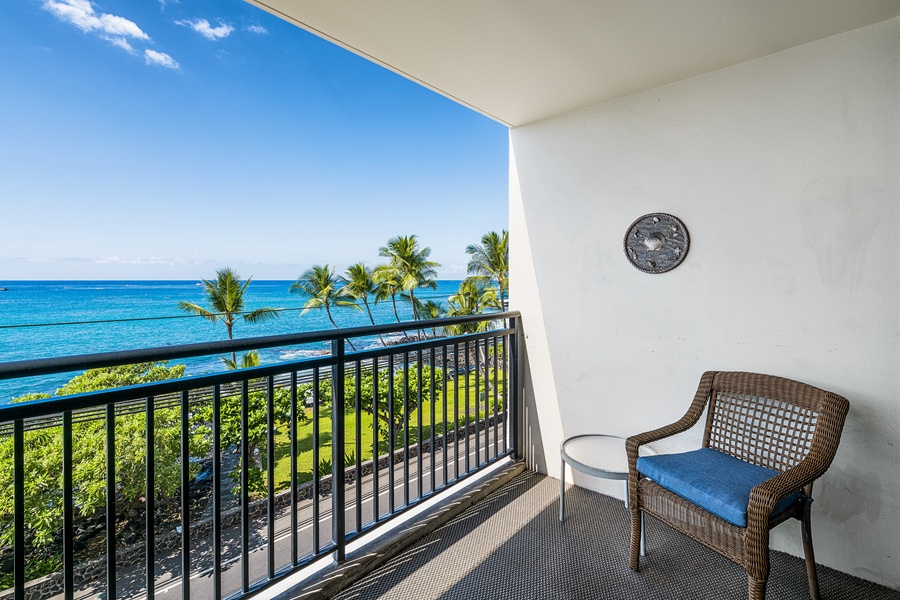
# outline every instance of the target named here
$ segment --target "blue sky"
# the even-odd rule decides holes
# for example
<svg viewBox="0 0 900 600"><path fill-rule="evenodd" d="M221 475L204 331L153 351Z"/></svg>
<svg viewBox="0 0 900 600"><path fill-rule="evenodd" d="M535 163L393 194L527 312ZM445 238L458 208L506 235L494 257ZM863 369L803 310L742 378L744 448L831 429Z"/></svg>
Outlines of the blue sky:
<svg viewBox="0 0 900 600"><path fill-rule="evenodd" d="M342 268L355 261L378 262L377 249L394 235L416 234L442 265L442 278L462 278L467 257L463 250L487 231L507 228L507 131L505 127L238 0L125 1L49 0L8 0L0 8L0 279L198 279L227 264L256 279L294 279L311 264L328 263Z"/></svg>

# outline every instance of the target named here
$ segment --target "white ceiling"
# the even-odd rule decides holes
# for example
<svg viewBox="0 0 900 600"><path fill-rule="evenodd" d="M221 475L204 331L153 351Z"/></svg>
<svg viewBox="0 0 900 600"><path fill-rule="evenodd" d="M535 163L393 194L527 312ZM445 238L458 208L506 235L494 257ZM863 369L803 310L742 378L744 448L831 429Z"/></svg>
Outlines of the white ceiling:
<svg viewBox="0 0 900 600"><path fill-rule="evenodd" d="M900 15L900 0L299 0L247 0L253 4L382 65L509 126L519 126L590 105L691 77Z"/></svg>

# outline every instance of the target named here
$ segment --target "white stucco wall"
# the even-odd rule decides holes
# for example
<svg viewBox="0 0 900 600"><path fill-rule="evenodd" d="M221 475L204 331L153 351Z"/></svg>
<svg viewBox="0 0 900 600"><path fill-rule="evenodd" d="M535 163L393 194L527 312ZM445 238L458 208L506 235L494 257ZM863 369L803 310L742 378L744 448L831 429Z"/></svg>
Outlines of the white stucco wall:
<svg viewBox="0 0 900 600"><path fill-rule="evenodd" d="M511 306L522 311L527 340L530 443L529 458L541 469L557 477L561 438L592 430L628 435L674 421L685 412L703 370L749 370L798 379L847 396L851 409L836 460L815 490L814 533L819 563L900 589L900 220L900 20L896 19L511 131ZM639 215L660 211L679 215L691 234L691 249L683 265L667 274L649 276L631 267L621 250L624 232ZM797 523L776 529L772 547L801 554ZM578 477L578 484L622 497L621 488ZM699 429L672 447L698 443Z"/></svg>

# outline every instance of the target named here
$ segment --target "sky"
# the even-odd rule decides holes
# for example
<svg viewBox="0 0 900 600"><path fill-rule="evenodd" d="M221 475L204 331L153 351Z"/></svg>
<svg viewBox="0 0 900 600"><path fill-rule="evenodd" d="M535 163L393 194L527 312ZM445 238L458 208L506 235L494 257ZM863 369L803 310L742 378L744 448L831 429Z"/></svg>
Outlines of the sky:
<svg viewBox="0 0 900 600"><path fill-rule="evenodd" d="M227 265L255 279L295 279L312 264L329 264L341 270L356 261L379 264L378 249L395 235L418 235L422 245L430 247L442 279L464 278L468 244L478 243L484 233L508 228L508 132L506 127L239 0L8 0L0 3L0 281L43 279L200 279Z"/></svg>

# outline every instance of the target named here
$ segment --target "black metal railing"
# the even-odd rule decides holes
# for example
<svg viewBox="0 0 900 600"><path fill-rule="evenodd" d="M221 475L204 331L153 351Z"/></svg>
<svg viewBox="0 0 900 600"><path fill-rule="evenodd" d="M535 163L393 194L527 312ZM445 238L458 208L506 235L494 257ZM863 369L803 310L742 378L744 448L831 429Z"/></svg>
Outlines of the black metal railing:
<svg viewBox="0 0 900 600"><path fill-rule="evenodd" d="M0 364L0 380L330 341L330 354L267 365L0 406L0 470L11 483L12 507L0 507L0 576L6 569L5 593L19 600L59 596L68 600L89 591L109 599L169 595L235 597L257 590L304 566L328 556L342 562L347 543L503 457L519 455L520 375L520 316L516 311L487 315ZM474 331L346 352L346 342L379 334L452 328Z"/></svg>

